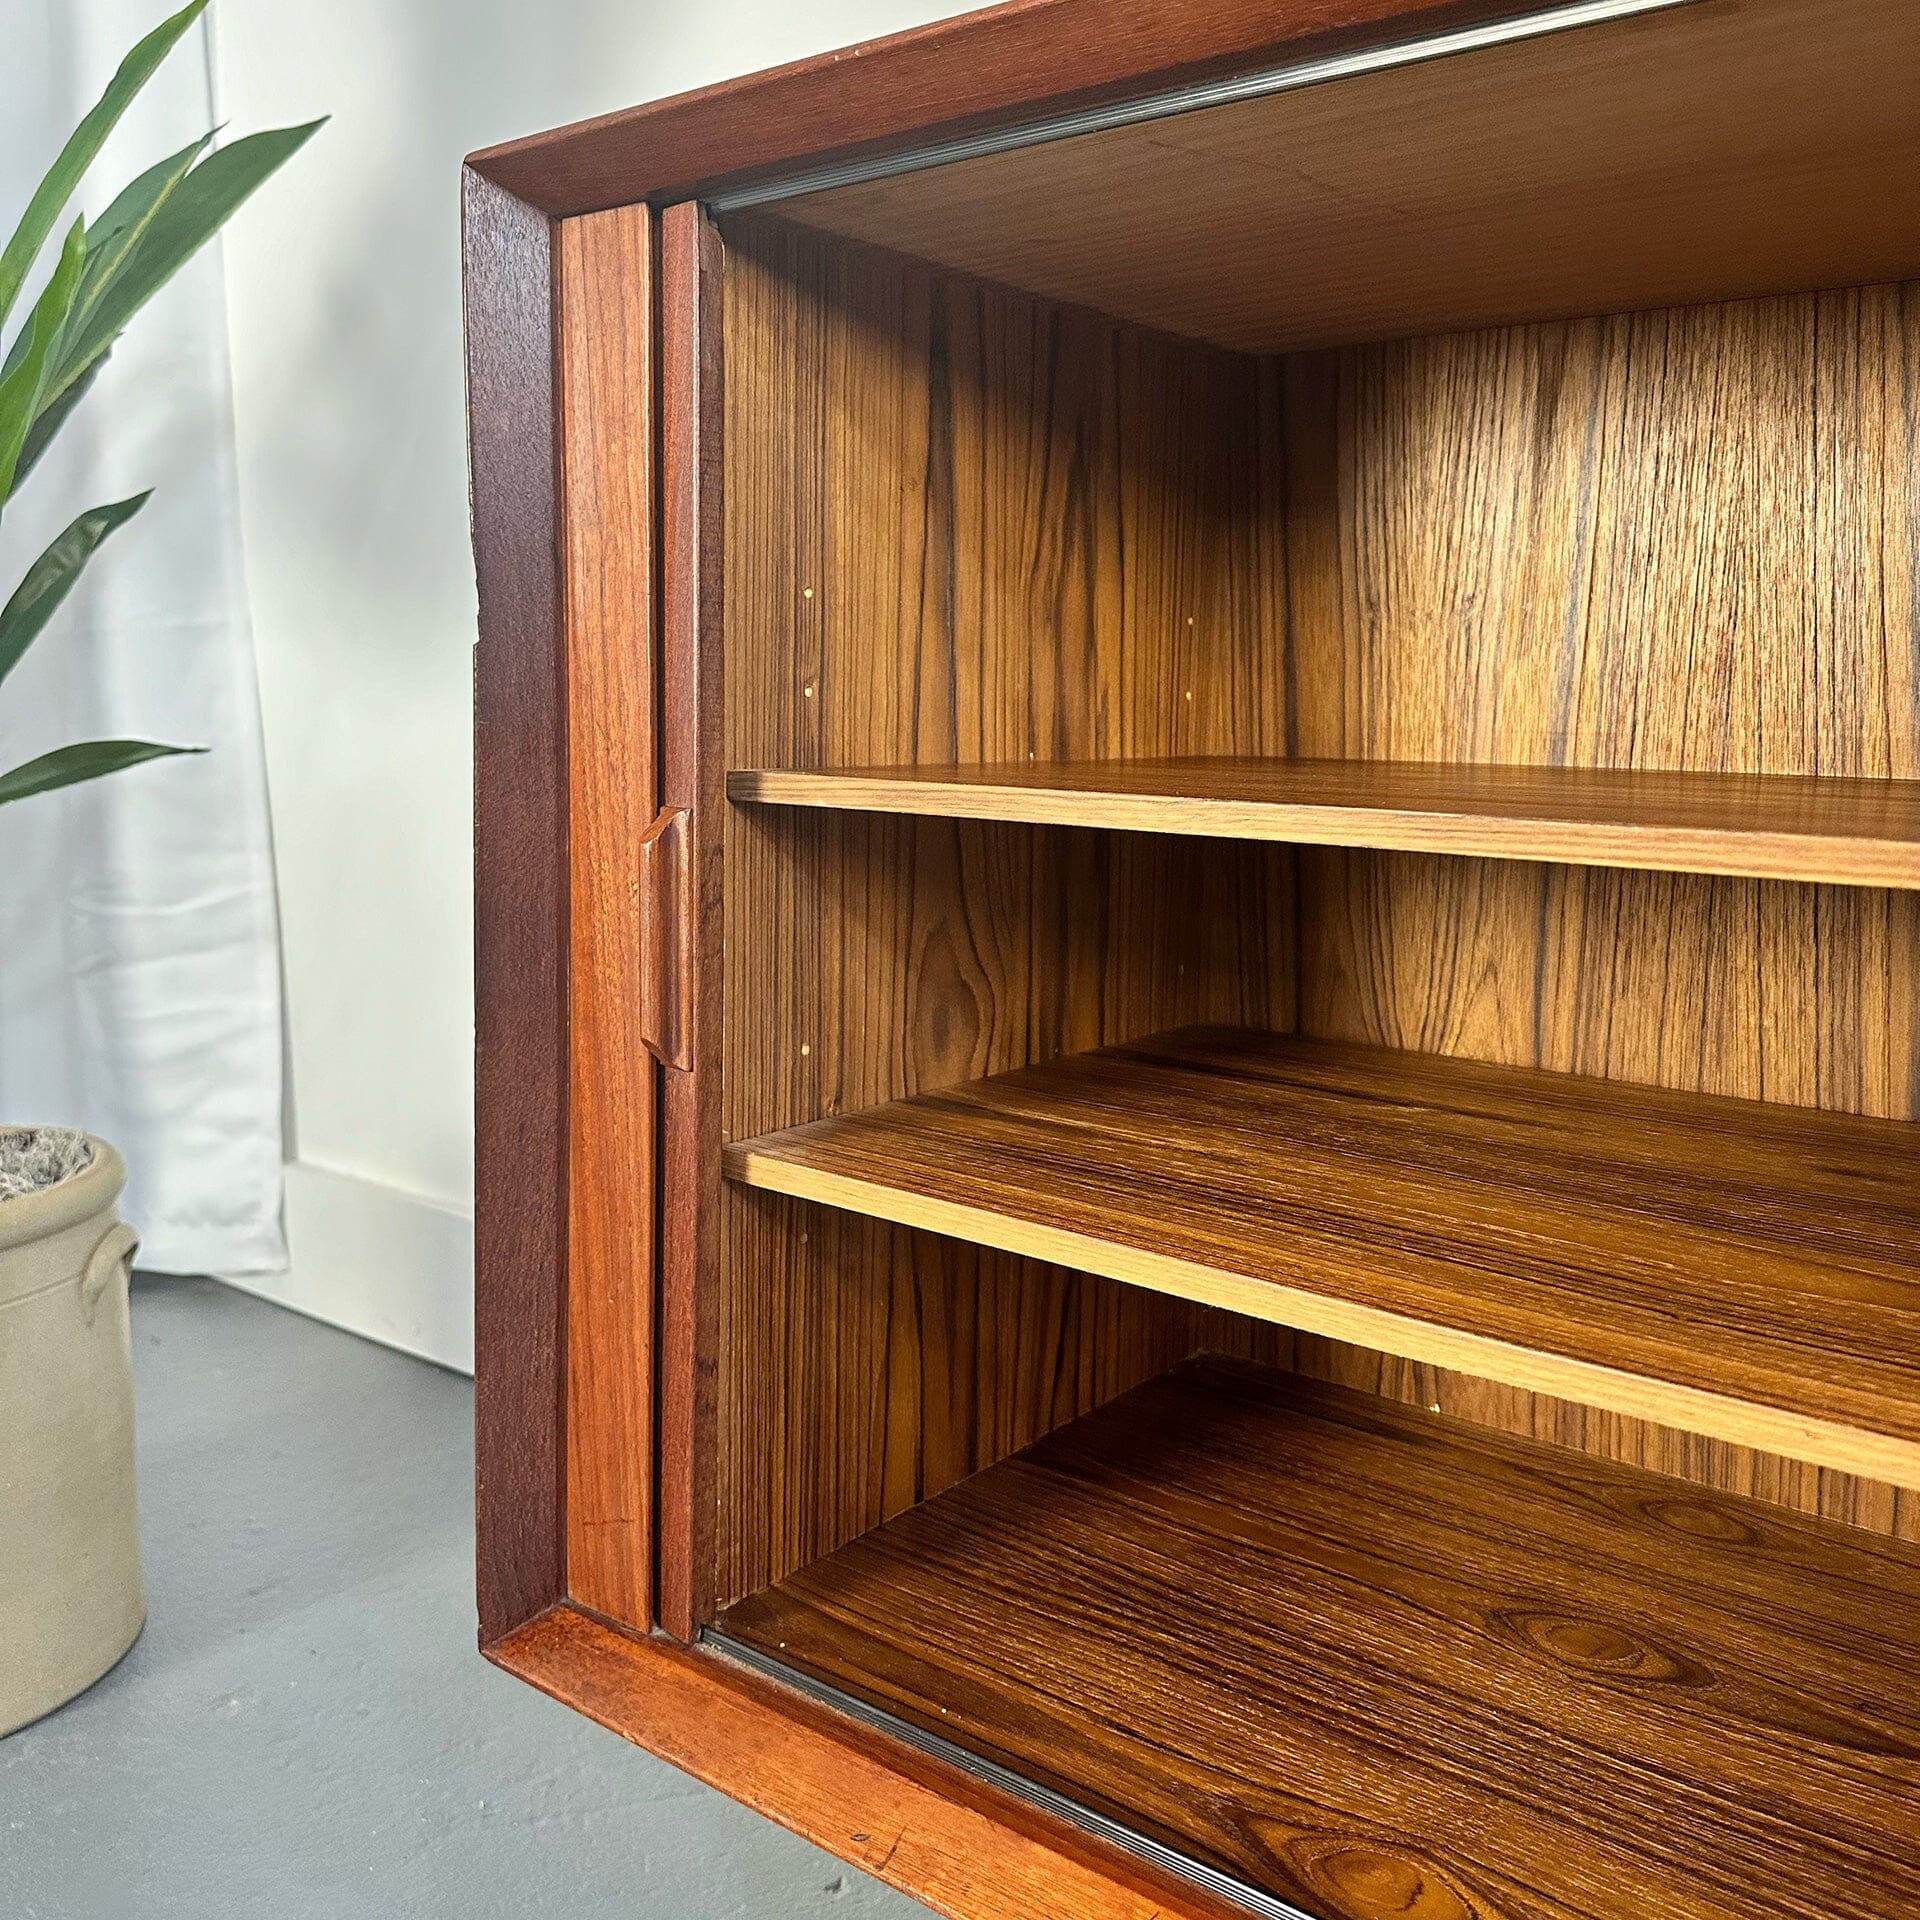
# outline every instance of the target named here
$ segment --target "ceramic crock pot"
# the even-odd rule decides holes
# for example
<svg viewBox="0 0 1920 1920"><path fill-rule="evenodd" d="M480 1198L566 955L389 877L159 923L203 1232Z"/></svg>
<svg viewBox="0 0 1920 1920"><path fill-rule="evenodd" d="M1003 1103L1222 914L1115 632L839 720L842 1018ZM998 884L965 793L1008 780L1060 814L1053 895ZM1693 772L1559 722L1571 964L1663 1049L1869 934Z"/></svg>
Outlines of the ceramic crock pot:
<svg viewBox="0 0 1920 1920"><path fill-rule="evenodd" d="M115 1664L137 1638L146 1617L136 1521L128 1277L138 1238L116 1215L126 1171L120 1155L103 1141L57 1129L0 1128L0 1736L40 1717L90 1686Z"/></svg>

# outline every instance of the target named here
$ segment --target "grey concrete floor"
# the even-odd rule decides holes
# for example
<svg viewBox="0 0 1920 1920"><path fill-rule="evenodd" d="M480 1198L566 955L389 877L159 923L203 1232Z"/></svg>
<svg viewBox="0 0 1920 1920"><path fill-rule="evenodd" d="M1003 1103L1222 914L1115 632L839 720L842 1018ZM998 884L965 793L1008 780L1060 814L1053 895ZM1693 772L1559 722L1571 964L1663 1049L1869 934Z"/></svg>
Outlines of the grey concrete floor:
<svg viewBox="0 0 1920 1920"><path fill-rule="evenodd" d="M470 1383L213 1284L142 1277L135 1285L133 1321L150 1624L128 1658L86 1696L0 1743L0 1920L335 1920L335 1916L670 1916L672 1920L907 1920L926 1911L491 1668L473 1651Z"/></svg>

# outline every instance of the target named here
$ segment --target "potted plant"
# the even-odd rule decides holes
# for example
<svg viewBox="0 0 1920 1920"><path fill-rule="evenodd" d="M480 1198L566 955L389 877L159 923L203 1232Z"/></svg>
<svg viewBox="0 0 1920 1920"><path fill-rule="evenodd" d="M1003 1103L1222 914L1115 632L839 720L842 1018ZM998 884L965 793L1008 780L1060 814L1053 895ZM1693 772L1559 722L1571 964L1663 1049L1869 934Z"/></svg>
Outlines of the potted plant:
<svg viewBox="0 0 1920 1920"><path fill-rule="evenodd" d="M126 1168L107 1143L65 1127L0 1126L0 1736L51 1710L96 1681L133 1643L145 1618L134 1505L132 1399L126 1280L138 1239L116 1216ZM312 135L319 123L255 134L214 148L212 132L139 174L93 223L75 217L0 366L0 514L90 387L127 322L258 186ZM111 129L208 1L191 0L131 51L34 192L0 259L1 331ZM81 512L28 569L0 612L0 687L44 629L103 541L144 506L144 495ZM164 756L202 750L135 739L73 742L0 774L0 809Z"/></svg>

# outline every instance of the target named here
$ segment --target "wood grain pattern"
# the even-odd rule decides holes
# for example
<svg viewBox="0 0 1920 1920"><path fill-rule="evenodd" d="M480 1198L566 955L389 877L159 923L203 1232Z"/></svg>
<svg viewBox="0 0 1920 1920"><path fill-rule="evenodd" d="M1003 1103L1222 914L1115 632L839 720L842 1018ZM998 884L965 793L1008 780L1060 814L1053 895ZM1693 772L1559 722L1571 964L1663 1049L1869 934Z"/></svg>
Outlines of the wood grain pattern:
<svg viewBox="0 0 1920 1920"><path fill-rule="evenodd" d="M812 772L895 764L1236 752L1875 780L1914 777L1912 419L1903 370L1916 355L1912 290L1881 289L1419 342L1283 362L1286 474L1270 442L1269 372L1148 339L1136 344L1148 390L1177 393L1180 425L1122 436L1121 526L1149 528L1170 505L1193 522L1151 572L1175 586L1088 597L1092 638L1058 666L1059 588L1104 574L1076 492L1046 510L1092 567L994 561L993 518L952 483L953 510L901 520L913 484L872 450L906 441L906 474L939 473L976 438L944 427L953 393L963 419L1040 418L1023 359L969 348L968 305L1046 325L1063 343L1104 324L759 223L742 223L731 269L760 372L731 402L797 480L760 489L744 587L782 672L741 681L732 697L755 720L728 745L734 766ZM1901 1117L1912 1112L1914 908L1891 895L1319 854L1303 856L1301 943L1309 1031ZM1920 1503L1880 1486L1402 1361L1313 1341L1302 1363L1410 1398L1895 1531L1920 1531ZM844 1108L979 1072L951 1020L919 1030L919 1079L798 1055L811 1038L770 1018L753 1022L782 1102L729 1120L734 1137L811 1117L785 1090L822 1088ZM920 835L846 857L935 871L956 863L950 843ZM977 605L996 621L942 672L944 637ZM770 850L764 883L809 903L841 856L783 883ZM836 494L848 504L823 537L792 505ZM886 1026L841 1045L886 1063L901 1055ZM737 922L746 949L796 909L787 905ZM1063 476L1098 470L1062 449L1037 470ZM1099 662L1096 691L1069 699L1087 660ZM1058 744L1033 717L1064 713L1071 731ZM1182 462L1215 448L1212 481ZM982 474L1033 471L993 453ZM1385 873L1427 876L1380 897ZM1002 477L988 499L1027 503ZM986 903L1002 884L976 859ZM1061 364L1099 366L1086 345Z"/></svg>
<svg viewBox="0 0 1920 1920"><path fill-rule="evenodd" d="M732 765L1069 751L1229 747L1255 739L1277 688L1263 663L1281 624L1258 553L1278 529L1276 390L1248 367L775 226L732 226L727 262L727 758ZM1284 850L1091 840L1004 826L745 813L727 814L725 1133L739 1137L1188 1018L1284 1023L1291 1015L1290 855ZM748 1591L1192 1350L1195 1316L1121 1289L729 1193L719 1292L716 1601ZM1204 450L1181 436L1197 420L1214 436Z"/></svg>
<svg viewBox="0 0 1920 1920"><path fill-rule="evenodd" d="M730 1446L718 1464L719 1510L725 1517L713 1590L722 1601L758 1589L767 1570L801 1567L1198 1350L1219 1348L1271 1360L1291 1352L1289 1336L1082 1274L766 1194L742 1194L725 1242L738 1298L721 1353L721 1399Z"/></svg>
<svg viewBox="0 0 1920 1920"><path fill-rule="evenodd" d="M729 774L727 795L735 804L766 804L1412 851L1885 887L1920 888L1920 782L1553 767L1514 767L1216 757L831 770L752 769Z"/></svg>
<svg viewBox="0 0 1920 1920"><path fill-rule="evenodd" d="M746 1184L1078 1268L1292 1326L1831 1466L1920 1486L1920 1133L1909 1126L1225 1030L1194 1029L822 1121L728 1149L727 1172Z"/></svg>
<svg viewBox="0 0 1920 1920"><path fill-rule="evenodd" d="M765 219L726 222L732 489L727 527L736 629L755 636L728 688L731 766L815 768L1254 752L1283 729L1287 702L1279 371Z"/></svg>
<svg viewBox="0 0 1920 1920"><path fill-rule="evenodd" d="M1920 22L1908 0L1748 0L1742 5L1693 5L783 201L789 217L1171 332L1258 352L1911 277L1920 272L1920 121L1912 111Z"/></svg>
<svg viewBox="0 0 1920 1920"><path fill-rule="evenodd" d="M1920 283L1393 343L1286 360L1291 745L1300 755L1911 779L1920 773L1920 670L1916 670L1916 481L1920 436L1910 372L1920 354Z"/></svg>
<svg viewBox="0 0 1920 1920"><path fill-rule="evenodd" d="M1159 1380L728 1612L726 1633L1309 1911L1355 1920L1612 1920L1624 1913L1707 1920L1895 1920L1920 1897L1913 1815L1920 1754L1920 1552L1284 1376L1207 1366Z"/></svg>
<svg viewBox="0 0 1920 1920"><path fill-rule="evenodd" d="M567 1269L567 1060L565 971L568 948L567 715L558 548L551 244L546 217L470 171L463 182L466 349L479 635L475 656L476 1275L476 1471L480 1637L485 1645L556 1602L564 1592L564 1293Z"/></svg>
<svg viewBox="0 0 1920 1920"><path fill-rule="evenodd" d="M662 615L661 775L663 804L684 810L689 903L684 1039L690 1059L705 1070L662 1073L658 1606L660 1625L691 1639L706 1607L715 1515L713 1492L716 1322L719 1287L721 1072L724 990L721 907L724 748L722 722L725 589L724 340L720 239L698 204L682 203L661 214L660 336Z"/></svg>
<svg viewBox="0 0 1920 1920"><path fill-rule="evenodd" d="M645 1631L652 1626L656 1088L653 1064L634 1036L633 1015L646 990L648 929L640 859L658 787L654 621L654 280L652 215L641 206L562 223L557 238L570 835L569 1084L566 1463L567 1592L584 1606Z"/></svg>
<svg viewBox="0 0 1920 1920"><path fill-rule="evenodd" d="M937 1759L764 1679L709 1650L690 1649L662 1636L639 1639L562 1605L487 1650L497 1665L955 1920L1238 1920L1239 1909Z"/></svg>
<svg viewBox="0 0 1920 1920"><path fill-rule="evenodd" d="M1912 421L1900 370L1913 359L1913 295L1894 289L1473 336L1284 362L1285 476L1269 430L1271 373L1229 357L1197 365L1172 343L1137 342L1146 386L1177 394L1178 421L1122 439L1122 528L1186 524L1162 561L1094 608L1080 653L1058 666L1059 586L1106 575L1079 501L1109 494L1105 481L1045 509L1092 565L1004 563L954 464L953 509L915 521L913 479L979 442L942 426L952 392L967 418L1039 419L1024 358L972 348L954 305L1043 324L1064 344L1091 320L750 221L730 256L738 322L758 370L729 403L783 483L753 483L754 530L735 541L744 598L779 670L737 683L733 766L814 771L887 764L1245 752L1871 778L1912 777ZM1361 855L1306 855L1301 936L1310 1029L1621 1077L1898 1115L1911 1112L1913 909L1894 896L1493 867L1477 862L1400 862L1445 880L1377 901ZM1356 1383L1886 1529L1920 1532L1920 1503L1874 1483L1314 1339L1302 1362ZM734 1137L812 1117L790 1086L852 1106L986 1070L956 1038L980 1031L976 1012L915 1030L918 1079L798 1054L812 1036L756 1018L781 1103L729 1119ZM773 850L745 900L791 884L794 904L740 916L742 951L807 909L840 856L783 883ZM858 841L848 859L951 870L957 841ZM838 1044L893 1063L903 1045L888 1025ZM941 671L946 631L969 633L976 605L997 622ZM1097 472L1068 447L1045 455L1043 474ZM837 495L847 503L822 525L794 505ZM800 989L791 1021L832 1000L826 985ZM920 927L971 926L977 909L918 918ZM1036 470L990 452L982 476ZM1095 691L1071 698L1087 660L1100 662ZM1214 479L1183 463L1212 447ZM1028 502L1000 477L989 500ZM1081 345L1062 365L1101 364Z"/></svg>
<svg viewBox="0 0 1920 1920"><path fill-rule="evenodd" d="M642 200L664 203L709 193L726 182L881 149L896 149L987 124L1022 123L1100 98L1125 97L1174 81L1411 37L1511 12L1511 0L1186 0L1176 9L1155 0L1007 0L1003 3L703 89L480 150L468 162L486 177L555 214L579 213Z"/></svg>
<svg viewBox="0 0 1920 1920"><path fill-rule="evenodd" d="M1284 888L1262 888L1244 849L1218 843L1190 862L1152 841L888 820L756 819L730 819L727 1129L734 1133L755 1110L794 1116L861 1108L892 1093L1135 1031L1162 1015L1269 1019L1292 962ZM1189 1310L1070 1274L728 1191L720 1302L716 1596L746 1593L1191 1352L1206 1332Z"/></svg>
<svg viewBox="0 0 1920 1920"><path fill-rule="evenodd" d="M1920 292L1906 286L1512 330L1303 357L1287 363L1291 751L1300 754L1910 779L1920 770L1914 485L1920 436L1909 371L1920 354ZM1301 1030L1310 1034L1902 1119L1920 1118L1920 914L1911 895L1328 850L1300 856ZM1737 1449L1306 1341L1301 1361L1338 1379L1918 1538L1920 1500Z"/></svg>

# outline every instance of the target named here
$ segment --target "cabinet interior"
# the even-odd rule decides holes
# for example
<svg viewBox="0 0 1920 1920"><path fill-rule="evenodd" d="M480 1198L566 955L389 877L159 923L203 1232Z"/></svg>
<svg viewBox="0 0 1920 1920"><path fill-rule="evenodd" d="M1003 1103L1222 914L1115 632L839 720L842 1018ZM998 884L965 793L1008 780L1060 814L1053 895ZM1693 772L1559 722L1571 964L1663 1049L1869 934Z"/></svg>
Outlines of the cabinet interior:
<svg viewBox="0 0 1920 1920"><path fill-rule="evenodd" d="M725 1157L713 1326L714 1516L698 1611L730 1643L958 1746L1277 1902L1320 1914L1599 1915L1640 1901L1679 1914L1892 1914L1920 1889L1909 1840L1920 1699L1920 1153L1920 277L1910 128L1892 112L1911 8L1690 8L723 216ZM1283 1297L1173 1284L1137 1256L1277 1137L1356 1166L1400 1226L1369 1246L1305 1180L1246 1228L1305 1294L1323 1246L1389 1302L1377 1341ZM1579 1843L1555 1847L1524 1822L1621 1813L1664 1765L1727 1869ZM1221 1047L1244 1060L1339 1059L1360 1093L1291 1135L1225 1097ZM1518 1721L1551 1713L1570 1774L1616 1748L1614 1773L1487 1822ZM1575 1212L1590 1252L1589 1332L1505 1318L1519 1269L1552 1270ZM1382 1661L1453 1731L1410 1757L1366 1742L1395 1712ZM1816 1859L1774 1858L1755 1795L1786 1764L1782 1820L1836 1836ZM1843 128L1785 51L1841 12L1811 58L1864 89ZM1144 1195L1180 1159L1185 1199L1126 1225L1129 1151ZM1408 1507L1408 1486L1460 1507L1461 1565ZM1705 73L1742 76L1705 129L1673 110ZM1500 1344L1494 1360L1388 1326L1391 1313ZM1766 101L1787 102L1755 166L1726 164ZM1288 1685L1232 1685L1265 1638ZM1738 1724L1738 1765L1674 1757ZM1185 1047L1180 1095L1155 1108L1147 1075ZM975 1189L969 1219L937 1207L943 1171ZM1664 130L1616 170L1623 125ZM1329 220L1364 159L1372 197ZM1602 1371L1530 1371L1508 1348ZM1243 1764L1222 1773L1228 1698ZM1451 1261L1451 1305L1419 1289Z"/></svg>

